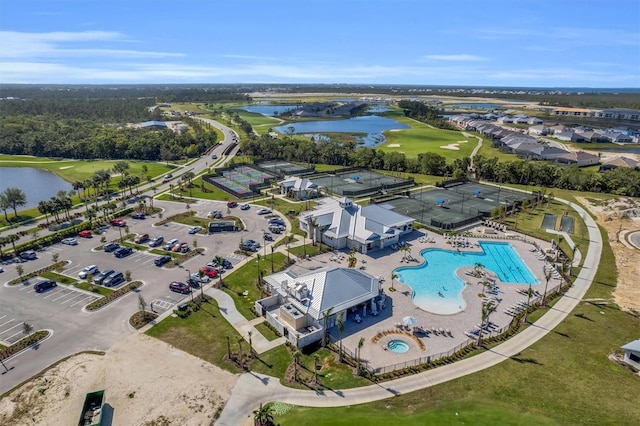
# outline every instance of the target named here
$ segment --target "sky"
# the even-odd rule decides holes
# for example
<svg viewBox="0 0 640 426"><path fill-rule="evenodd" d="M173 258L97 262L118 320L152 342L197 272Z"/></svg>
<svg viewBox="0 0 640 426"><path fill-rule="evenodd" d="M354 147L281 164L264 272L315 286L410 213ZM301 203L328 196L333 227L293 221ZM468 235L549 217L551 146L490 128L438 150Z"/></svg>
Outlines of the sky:
<svg viewBox="0 0 640 426"><path fill-rule="evenodd" d="M514 87L546 87L640 88L640 0L229 0L0 0L0 83L75 84L269 83L384 84Z"/></svg>

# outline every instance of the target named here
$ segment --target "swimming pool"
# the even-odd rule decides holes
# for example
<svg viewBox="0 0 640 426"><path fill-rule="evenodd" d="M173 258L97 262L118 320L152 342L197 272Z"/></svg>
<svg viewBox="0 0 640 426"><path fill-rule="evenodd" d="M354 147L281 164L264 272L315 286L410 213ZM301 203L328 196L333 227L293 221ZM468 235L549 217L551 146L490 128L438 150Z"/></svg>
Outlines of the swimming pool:
<svg viewBox="0 0 640 426"><path fill-rule="evenodd" d="M399 280L413 289L413 301L417 306L426 311L438 314L453 314L465 309L466 303L461 295L466 283L456 275L456 270L462 267L473 267L478 263L482 264L483 268L496 274L502 283L512 283L538 285L538 281L509 243L485 242L479 242L482 252L478 253L461 252L438 249L424 249L420 254L426 260L422 265L415 267L403 267L395 270Z"/></svg>
<svg viewBox="0 0 640 426"><path fill-rule="evenodd" d="M393 352L396 353L404 353L408 352L409 348L408 344L402 340L391 340L387 345L388 349Z"/></svg>

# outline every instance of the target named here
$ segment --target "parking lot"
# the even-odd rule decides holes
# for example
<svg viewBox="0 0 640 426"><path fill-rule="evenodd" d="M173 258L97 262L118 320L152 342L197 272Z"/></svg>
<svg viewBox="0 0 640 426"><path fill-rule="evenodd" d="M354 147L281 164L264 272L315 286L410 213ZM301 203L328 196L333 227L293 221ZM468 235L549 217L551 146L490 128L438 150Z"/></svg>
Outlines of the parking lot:
<svg viewBox="0 0 640 426"><path fill-rule="evenodd" d="M202 201L189 205L196 216L205 218L211 210L220 210L224 216L235 216L243 222L244 231L204 234L189 234L189 225L172 222L158 226L159 216L142 219L124 218L131 234L147 233L151 237L162 236L165 242L174 238L193 246L194 239L205 253L187 260L176 268L158 267L153 263L161 254L152 253L147 241L139 246L145 247L121 259L96 248L102 245L101 236L90 238L77 238L77 245L55 244L37 252L37 258L20 264L25 274L52 264L55 256L61 261L69 262L60 273L80 281L78 274L87 265L97 265L100 271L108 269L124 273L130 271L132 280L139 280L144 283L137 293L143 296L149 308L159 313L174 309L191 296L169 291L169 284L173 281L186 282L190 273L196 272L219 255L236 265L246 257L237 253L240 241L254 240L262 245L257 253L270 252L269 245L276 241L264 241L264 233L270 228L266 215L256 214L260 207L252 205L248 210L227 207L226 202ZM5 272L0 276L4 284L0 289L0 341L7 346L23 337L23 322L29 323L35 329L50 329L55 333L33 356L32 363L39 365L47 359L54 361L74 350L105 348L132 331L128 323L129 316L139 309L137 296L129 295L95 312L82 311L84 307L101 296L62 284L41 293L36 293L33 285L42 279L34 276L27 284L8 286L6 282L18 276L15 264L3 265ZM155 201L155 206L164 208L163 218L185 211L182 203ZM118 240L125 228L105 227L102 235L108 241ZM21 356L21 363L31 356L26 353ZM163 245L154 249L164 252ZM275 240L287 232L273 236ZM197 295L200 291L195 289L193 295Z"/></svg>

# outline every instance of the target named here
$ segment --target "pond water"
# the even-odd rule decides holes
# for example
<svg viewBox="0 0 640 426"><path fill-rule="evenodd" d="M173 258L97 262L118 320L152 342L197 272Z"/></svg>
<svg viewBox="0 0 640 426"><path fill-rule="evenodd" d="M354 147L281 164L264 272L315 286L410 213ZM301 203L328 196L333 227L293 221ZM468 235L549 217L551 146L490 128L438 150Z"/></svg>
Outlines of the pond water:
<svg viewBox="0 0 640 426"><path fill-rule="evenodd" d="M446 105L446 107L451 108L457 108L478 109L494 109L500 106L500 105L492 103L460 103L458 104L452 104Z"/></svg>
<svg viewBox="0 0 640 426"><path fill-rule="evenodd" d="M348 119L336 120L311 121L296 123L290 123L286 125L273 128L282 133L288 133L291 127L293 129L293 133L298 134L343 133L363 133L367 134L361 140L365 146L374 146L384 142L386 140L381 132L386 130L399 129L408 129L410 126L388 118L374 115L368 116L361 116Z"/></svg>
<svg viewBox="0 0 640 426"><path fill-rule="evenodd" d="M261 114L267 116L273 116L278 115L283 113L300 107L299 105L248 105L246 106L238 107L238 108L249 112Z"/></svg>
<svg viewBox="0 0 640 426"><path fill-rule="evenodd" d="M19 188L25 193L27 200L27 205L19 209L25 209L37 207L39 201L47 200L56 195L59 190L69 191L73 189L73 186L53 173L40 169L25 167L0 167L0 193L9 187L15 187Z"/></svg>

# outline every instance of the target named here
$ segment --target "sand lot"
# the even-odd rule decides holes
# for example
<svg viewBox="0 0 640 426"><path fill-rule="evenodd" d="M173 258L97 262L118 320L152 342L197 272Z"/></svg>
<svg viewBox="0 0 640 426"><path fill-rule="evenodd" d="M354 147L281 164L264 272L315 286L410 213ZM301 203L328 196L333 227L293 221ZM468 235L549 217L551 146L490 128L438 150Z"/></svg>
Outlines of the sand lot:
<svg viewBox="0 0 640 426"><path fill-rule="evenodd" d="M53 367L37 378L21 386L8 396L0 400L0 425L68 425L77 424L86 392L106 390L106 403L114 409L104 409L104 416L112 415L112 425L212 425L216 411L222 408L237 380L236 376L153 338L135 334L115 346L104 355L82 354L70 358Z"/></svg>

